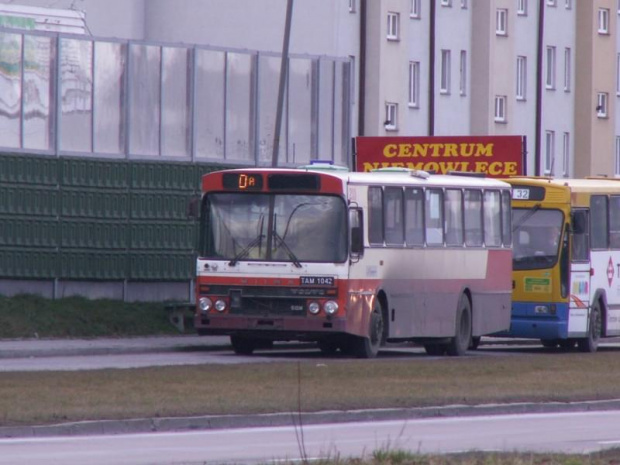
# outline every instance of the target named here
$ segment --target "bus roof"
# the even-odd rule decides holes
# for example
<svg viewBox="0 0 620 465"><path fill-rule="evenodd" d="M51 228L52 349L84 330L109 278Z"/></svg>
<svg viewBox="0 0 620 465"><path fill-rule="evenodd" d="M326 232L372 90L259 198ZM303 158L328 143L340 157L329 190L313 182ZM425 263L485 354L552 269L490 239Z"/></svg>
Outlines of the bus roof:
<svg viewBox="0 0 620 465"><path fill-rule="evenodd" d="M352 172L339 169L330 169L322 166L315 168L311 165L298 168L252 168L224 170L228 172L249 173L284 173L297 174L301 171L308 172L315 172L321 175L340 179L344 184L363 185L425 186L448 187L459 187L504 188L509 189L510 185L503 181L495 178L483 177L470 173L432 174L425 171L405 169L394 169L378 170L371 172ZM219 172L207 173L204 177L214 174Z"/></svg>
<svg viewBox="0 0 620 465"><path fill-rule="evenodd" d="M567 188L569 191L577 193L620 193L620 179L601 177L592 177L576 179L577 178L557 178L545 177L523 176L517 176L503 179L512 185L528 185L545 187L546 186L553 186L559 188Z"/></svg>
<svg viewBox="0 0 620 465"><path fill-rule="evenodd" d="M504 179L514 187L519 186L532 186L540 189L540 194L529 199L515 199L513 194L513 200L529 202L541 202L539 201L552 202L569 203L575 206L589 206L591 195L620 194L620 179L601 177L592 177L576 179L574 178L562 178L517 176Z"/></svg>

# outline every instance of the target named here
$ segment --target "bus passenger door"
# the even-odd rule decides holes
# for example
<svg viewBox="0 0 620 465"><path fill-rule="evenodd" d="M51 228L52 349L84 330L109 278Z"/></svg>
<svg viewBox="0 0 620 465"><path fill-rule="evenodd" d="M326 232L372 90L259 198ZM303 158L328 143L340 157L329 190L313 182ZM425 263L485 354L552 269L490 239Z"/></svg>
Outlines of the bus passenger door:
<svg viewBox="0 0 620 465"><path fill-rule="evenodd" d="M588 328L588 313L590 301L591 277L589 224L588 209L576 209L571 212L571 238L570 244L571 252L569 302L568 329L568 337L584 336Z"/></svg>

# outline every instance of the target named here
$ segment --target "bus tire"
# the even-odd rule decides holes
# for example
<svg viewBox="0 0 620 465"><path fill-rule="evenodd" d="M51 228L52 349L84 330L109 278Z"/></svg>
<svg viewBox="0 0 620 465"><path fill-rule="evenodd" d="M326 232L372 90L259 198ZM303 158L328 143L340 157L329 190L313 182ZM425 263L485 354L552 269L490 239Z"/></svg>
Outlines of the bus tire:
<svg viewBox="0 0 620 465"><path fill-rule="evenodd" d="M561 339L558 341L558 345L561 350L565 351L569 351L573 349L574 349L577 344L577 340L572 338L570 339Z"/></svg>
<svg viewBox="0 0 620 465"><path fill-rule="evenodd" d="M334 355L341 347L341 343L335 338L327 338L316 341L319 349L323 355L330 356Z"/></svg>
<svg viewBox="0 0 620 465"><path fill-rule="evenodd" d="M481 340L481 336L471 337L471 342L469 348L469 350L477 350L479 346Z"/></svg>
<svg viewBox="0 0 620 465"><path fill-rule="evenodd" d="M237 355L251 355L257 347L256 341L253 339L239 336L231 335L230 339L233 350Z"/></svg>
<svg viewBox="0 0 620 465"><path fill-rule="evenodd" d="M424 344L424 348L428 356L442 356L446 354L447 349L447 345L442 343L427 343L429 344Z"/></svg>
<svg viewBox="0 0 620 465"><path fill-rule="evenodd" d="M556 349L558 346L558 340L556 339L541 339L540 341L542 345L545 349Z"/></svg>
<svg viewBox="0 0 620 465"><path fill-rule="evenodd" d="M471 344L472 334L472 328L471 305L466 295L462 295L457 309L456 320L455 336L452 337L447 347L447 354L451 356L460 356L465 354Z"/></svg>
<svg viewBox="0 0 620 465"><path fill-rule="evenodd" d="M383 310L378 298L375 297L372 311L369 318L368 335L367 337L354 336L351 342L352 346L352 353L359 358L376 358L380 348L385 343L385 320Z"/></svg>
<svg viewBox="0 0 620 465"><path fill-rule="evenodd" d="M602 329L602 318L600 302L596 300L591 309L589 321L588 333L587 337L578 340L578 346L580 351L586 353L593 353L597 351L598 345L601 337Z"/></svg>

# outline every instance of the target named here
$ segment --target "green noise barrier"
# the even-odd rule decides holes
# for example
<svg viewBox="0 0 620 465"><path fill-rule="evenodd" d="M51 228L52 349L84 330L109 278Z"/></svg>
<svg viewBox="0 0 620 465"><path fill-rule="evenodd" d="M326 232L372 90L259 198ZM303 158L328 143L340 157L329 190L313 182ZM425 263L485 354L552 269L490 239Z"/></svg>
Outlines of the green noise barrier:
<svg viewBox="0 0 620 465"><path fill-rule="evenodd" d="M0 277L11 279L47 279L185 281L194 276L194 251L197 235L197 223L186 216L188 201L199 192L201 175L226 167L200 163L139 161L7 154L0 156Z"/></svg>

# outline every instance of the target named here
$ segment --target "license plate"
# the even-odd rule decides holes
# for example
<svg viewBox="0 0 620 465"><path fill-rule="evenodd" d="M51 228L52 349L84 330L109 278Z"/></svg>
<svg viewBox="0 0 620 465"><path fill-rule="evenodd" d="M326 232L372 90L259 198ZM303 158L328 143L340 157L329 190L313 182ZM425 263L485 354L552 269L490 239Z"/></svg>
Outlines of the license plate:
<svg viewBox="0 0 620 465"><path fill-rule="evenodd" d="M301 276L300 279L300 284L306 286L334 286L334 277L316 276Z"/></svg>

